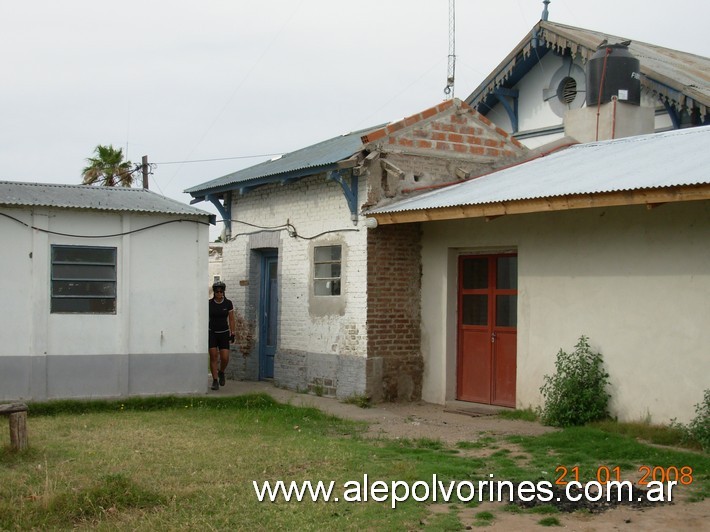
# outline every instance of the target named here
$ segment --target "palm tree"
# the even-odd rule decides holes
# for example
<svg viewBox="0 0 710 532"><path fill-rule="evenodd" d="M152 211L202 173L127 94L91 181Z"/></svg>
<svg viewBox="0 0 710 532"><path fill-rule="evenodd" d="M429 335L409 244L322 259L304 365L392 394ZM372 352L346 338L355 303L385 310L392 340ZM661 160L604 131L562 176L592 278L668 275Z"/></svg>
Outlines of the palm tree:
<svg viewBox="0 0 710 532"><path fill-rule="evenodd" d="M103 186L121 186L130 187L134 179L132 165L131 161L124 161L121 147L116 149L111 145L107 146L97 145L94 151L97 157L91 157L86 160L91 164L82 170L83 184L92 185L97 184Z"/></svg>

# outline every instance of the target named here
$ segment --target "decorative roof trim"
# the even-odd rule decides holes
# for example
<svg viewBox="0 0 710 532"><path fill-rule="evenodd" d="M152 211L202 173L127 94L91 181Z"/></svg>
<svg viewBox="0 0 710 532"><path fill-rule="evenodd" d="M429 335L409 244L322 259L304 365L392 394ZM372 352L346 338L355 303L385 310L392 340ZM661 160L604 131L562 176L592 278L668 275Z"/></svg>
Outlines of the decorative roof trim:
<svg viewBox="0 0 710 532"><path fill-rule="evenodd" d="M469 105L476 106L510 78L515 69L537 49L545 49L560 53L569 48L573 57L580 57L584 63L589 60L605 38L610 42L620 42L628 39L621 37L546 21L540 21L484 81L465 99ZM710 106L709 96L692 85L684 84L676 80L666 78L659 72L648 67L645 61L643 51L634 48L635 43L645 48L668 51L669 49L637 41L632 41L631 52L641 60L641 84L643 89L659 96L659 98L678 110L698 108L701 114L707 116ZM656 56L655 62L663 60ZM682 52L686 56L693 55Z"/></svg>

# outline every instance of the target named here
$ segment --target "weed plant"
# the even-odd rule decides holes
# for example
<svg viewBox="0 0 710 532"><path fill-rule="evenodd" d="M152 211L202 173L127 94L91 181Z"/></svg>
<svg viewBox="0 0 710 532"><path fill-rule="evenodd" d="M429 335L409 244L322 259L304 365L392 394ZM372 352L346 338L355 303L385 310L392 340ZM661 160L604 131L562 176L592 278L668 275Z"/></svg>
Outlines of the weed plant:
<svg viewBox="0 0 710 532"><path fill-rule="evenodd" d="M695 442L706 452L710 452L710 388L704 391L704 401L695 405L695 417L687 424L678 423L675 419L671 422L671 427L679 431L682 435L682 442Z"/></svg>
<svg viewBox="0 0 710 532"><path fill-rule="evenodd" d="M562 349L558 352L555 364L556 372L551 376L545 374L543 387L539 388L545 400L541 415L542 422L552 426L563 427L575 426L607 418L608 414L609 395L607 391L609 374L604 371L602 354L591 351L587 336L581 336L572 353L566 353Z"/></svg>

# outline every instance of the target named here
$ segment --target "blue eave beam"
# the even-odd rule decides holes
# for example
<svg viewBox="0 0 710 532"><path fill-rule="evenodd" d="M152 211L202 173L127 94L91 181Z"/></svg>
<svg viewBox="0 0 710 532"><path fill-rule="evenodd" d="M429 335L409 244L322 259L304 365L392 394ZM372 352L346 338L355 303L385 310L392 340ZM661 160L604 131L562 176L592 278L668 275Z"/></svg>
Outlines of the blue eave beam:
<svg viewBox="0 0 710 532"><path fill-rule="evenodd" d="M205 199L213 204L222 218L224 222L227 235L231 235L231 208L232 202L231 191L224 194L224 204L221 203L218 197L212 194L206 194Z"/></svg>
<svg viewBox="0 0 710 532"><path fill-rule="evenodd" d="M511 123L512 133L517 133L519 129L518 110L519 91L516 89L510 89L502 87L498 87L493 92L508 114ZM509 97L511 101L507 101Z"/></svg>
<svg viewBox="0 0 710 532"><path fill-rule="evenodd" d="M236 184L228 184L210 188L208 193L202 192L199 196L197 191L189 192L194 195L191 204L201 201L209 201L214 205L224 220L228 233L231 234L231 215L232 193L244 195L261 186L268 184L278 183L286 185L299 180L304 177L325 173L326 179L338 182L342 189L351 214L353 221L357 220L358 206L358 177L354 175L352 169L356 164L356 158L351 158L346 160L324 166L307 168L278 175L264 177L251 180L240 186ZM220 202L219 197L224 197L224 203Z"/></svg>
<svg viewBox="0 0 710 532"><path fill-rule="evenodd" d="M351 213L351 218L353 221L357 221L358 188L358 176L353 175L352 169L340 169L338 170L329 171L326 175L326 179L335 181L340 184L344 194L347 203ZM345 180L349 177L349 183Z"/></svg>
<svg viewBox="0 0 710 532"><path fill-rule="evenodd" d="M671 120L674 129L680 129L680 116L676 108L665 98L663 98L662 101L665 108Z"/></svg>

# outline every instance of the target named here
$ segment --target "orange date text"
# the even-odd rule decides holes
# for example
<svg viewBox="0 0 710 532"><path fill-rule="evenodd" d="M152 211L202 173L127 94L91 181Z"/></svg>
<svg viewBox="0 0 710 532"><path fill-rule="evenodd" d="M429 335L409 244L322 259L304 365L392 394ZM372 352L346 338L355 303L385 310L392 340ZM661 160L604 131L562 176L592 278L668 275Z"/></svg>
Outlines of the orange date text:
<svg viewBox="0 0 710 532"><path fill-rule="evenodd" d="M693 481L693 468L689 466L666 466L668 467L643 465L638 468L638 471L641 476L637 483L641 486L646 486L650 481L664 483L673 482L683 485L690 485ZM611 482L621 482L621 470L620 466L610 467L603 465L596 468L596 478L592 478L588 479L604 484ZM564 485L572 481L580 483L580 475L579 466L568 467L563 465L558 465L555 470L557 477L554 484L560 485Z"/></svg>

